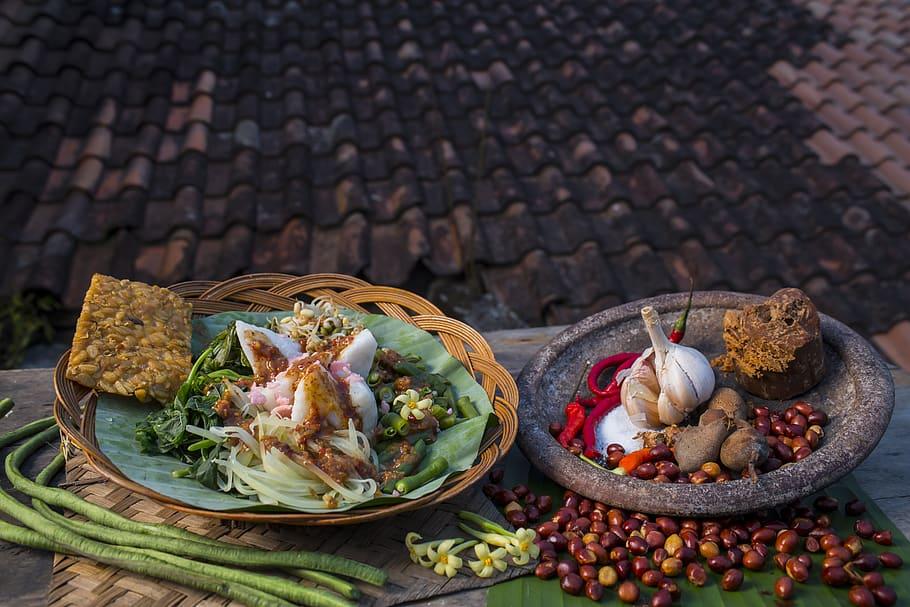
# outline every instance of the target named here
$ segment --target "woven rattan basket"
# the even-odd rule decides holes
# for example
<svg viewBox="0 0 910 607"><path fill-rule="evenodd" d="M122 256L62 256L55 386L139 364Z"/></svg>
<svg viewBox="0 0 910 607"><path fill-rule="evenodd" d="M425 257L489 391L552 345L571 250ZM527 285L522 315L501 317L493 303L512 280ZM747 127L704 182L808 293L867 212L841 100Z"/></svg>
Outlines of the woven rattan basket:
<svg viewBox="0 0 910 607"><path fill-rule="evenodd" d="M439 503L455 496L480 479L511 447L516 437L518 392L514 381L507 371L495 361L491 348L478 332L461 322L447 317L433 303L402 289L375 286L356 278L334 274L317 274L300 277L283 274L254 274L220 282L198 281L179 283L169 288L192 303L196 317L227 311L251 311L290 310L296 300L320 296L329 297L342 306L365 312L380 313L405 321L437 336L449 353L463 363L489 396L499 423L488 429L482 441L477 459L470 469L453 475L436 491L420 498L396 504L326 514L227 512L199 509L162 495L126 478L101 451L95 436L96 393L65 378L69 352L64 353L57 364L54 376L56 398L54 414L65 438L82 450L91 466L111 481L139 494L153 498L177 510L219 519L303 525L334 525L366 522Z"/></svg>

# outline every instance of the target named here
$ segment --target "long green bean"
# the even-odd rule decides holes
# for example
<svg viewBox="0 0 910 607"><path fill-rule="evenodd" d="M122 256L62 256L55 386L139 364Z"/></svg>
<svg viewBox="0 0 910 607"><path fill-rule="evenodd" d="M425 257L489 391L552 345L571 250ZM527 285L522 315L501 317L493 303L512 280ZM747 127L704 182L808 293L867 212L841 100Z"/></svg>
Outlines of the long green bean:
<svg viewBox="0 0 910 607"><path fill-rule="evenodd" d="M48 485L53 478L63 467L65 464L65 456L61 453L57 453L57 454L48 465L39 472L35 479L35 483L42 485Z"/></svg>
<svg viewBox="0 0 910 607"><path fill-rule="evenodd" d="M416 474L402 478L396 482L395 487L399 494L405 494L429 482L444 473L448 468L448 460L444 457L436 457L429 462L425 467Z"/></svg>
<svg viewBox="0 0 910 607"><path fill-rule="evenodd" d="M407 361L402 361L395 364L393 368L397 374L407 376L417 376L423 373L423 370L415 364Z"/></svg>
<svg viewBox="0 0 910 607"><path fill-rule="evenodd" d="M390 471L400 473L387 481L382 485L382 492L391 494L396 488L396 483L398 479L406 476L416 469L423 459L427 451L426 443L422 439L414 444L411 450L407 453L400 456L393 462L395 465L386 469Z"/></svg>
<svg viewBox="0 0 910 607"><path fill-rule="evenodd" d="M132 572L167 580L245 603L257 607L291 607L291 603L274 596L247 586L189 572L146 556L129 554L117 547L88 539L56 525L34 510L22 504L0 488L0 510L28 527L31 531L3 522L0 526L0 538L14 543L79 555ZM56 436L56 427L34 435L26 444L42 445ZM45 539L35 538L36 533Z"/></svg>
<svg viewBox="0 0 910 607"><path fill-rule="evenodd" d="M469 419L479 416L479 413L473 404L470 397L465 395L466 396L459 397L456 402L456 408L461 417Z"/></svg>
<svg viewBox="0 0 910 607"><path fill-rule="evenodd" d="M152 549L179 555L203 559L213 563L228 564L244 563L250 566L311 569L348 576L376 585L384 585L388 576L385 571L365 564L338 556L304 551L279 551L271 552L248 548L204 545L193 541L175 542L172 537L165 537L122 529L110 530L102 524L84 528L86 535L101 540L134 547ZM16 488L33 498L78 512L77 508L88 503L68 492L43 487L26 478L19 470L22 461L43 444L52 438L51 429L34 436L15 450L6 458L5 465L6 474ZM44 499L45 494L52 496L55 502ZM26 508L37 516L44 517Z"/></svg>
<svg viewBox="0 0 910 607"><path fill-rule="evenodd" d="M353 605L347 601L342 601L331 595L300 586L283 578L202 563L162 552L128 547L122 547L128 551L136 551L173 565L243 584L265 591L290 601L299 602L305 605L343 607L349 607ZM289 573L318 583L346 597L355 599L360 596L360 591L353 584L329 574L298 569L291 569ZM39 500L33 499L32 503L36 510L50 520L81 534L81 525L89 524L64 517ZM35 478L36 484L45 485L58 473L65 463L64 455L58 454Z"/></svg>
<svg viewBox="0 0 910 607"><path fill-rule="evenodd" d="M140 555L131 555L121 552L118 548L86 540L77 543L78 547L65 541L61 542L38 533L0 520L0 539L15 544L65 554L82 556L135 573L165 580L241 602L252 607L293 607L293 603L286 601L268 593L240 584L232 583L209 576L204 576Z"/></svg>
<svg viewBox="0 0 910 607"><path fill-rule="evenodd" d="M16 489L30 496L57 507L65 508L82 515L90 520L118 530L129 531L193 542L220 548L224 543L166 524L144 523L132 520L99 506L86 501L67 491L57 488L41 486L25 478L18 469L24 456L7 471L10 481ZM54 418L46 418L29 424L0 437L0 447L3 447L35 432L54 425Z"/></svg>
<svg viewBox="0 0 910 607"><path fill-rule="evenodd" d="M384 428L384 434L387 438L391 438L397 435L404 436L408 434L410 427L408 423L403 417L398 414L393 412L388 412L381 419L381 423Z"/></svg>
<svg viewBox="0 0 910 607"><path fill-rule="evenodd" d="M354 585L347 581L326 573L301 569L288 569L288 573L292 574L330 589L338 593L347 598L357 600L361 595L360 590Z"/></svg>
<svg viewBox="0 0 910 607"><path fill-rule="evenodd" d="M191 571L195 570L202 574L242 584L308 607L354 607L355 603L323 590L306 587L284 578L196 561L153 550L147 550L128 547L121 547L127 552L146 555L166 563Z"/></svg>
<svg viewBox="0 0 910 607"><path fill-rule="evenodd" d="M31 529L12 524L0 518L0 539L7 542L18 545L63 554L73 555L73 551L68 549L59 543L51 540Z"/></svg>
<svg viewBox="0 0 910 607"><path fill-rule="evenodd" d="M6 416L14 407L14 403L12 399L8 398L3 398L0 402L0 419Z"/></svg>
<svg viewBox="0 0 910 607"><path fill-rule="evenodd" d="M32 435L37 432L55 425L56 423L54 417L47 417L33 421L5 434L0 437L0 448L3 448L22 439Z"/></svg>
<svg viewBox="0 0 910 607"><path fill-rule="evenodd" d="M209 448L216 445L217 443L210 439L203 439L188 446L187 449L190 452L198 451L200 450Z"/></svg>

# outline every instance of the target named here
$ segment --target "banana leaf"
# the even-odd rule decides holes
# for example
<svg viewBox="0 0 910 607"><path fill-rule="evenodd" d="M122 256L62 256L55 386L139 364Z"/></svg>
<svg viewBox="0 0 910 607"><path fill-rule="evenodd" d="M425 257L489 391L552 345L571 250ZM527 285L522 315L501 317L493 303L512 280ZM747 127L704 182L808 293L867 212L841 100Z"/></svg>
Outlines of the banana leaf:
<svg viewBox="0 0 910 607"><path fill-rule="evenodd" d="M146 487L195 507L218 511L282 512L296 509L265 505L253 500L210 489L189 478L173 478L170 473L187 465L169 456L141 454L134 437L134 428L158 405L142 403L134 399L105 394L100 394L96 411L96 435L102 451L125 476ZM481 415L462 422L440 433L436 442L431 445L424 463L442 455L450 462L447 475L470 468L476 458L492 407L485 392L458 360L450 356L438 340L428 333L407 323L381 315L361 315L350 312L372 332L381 347L388 347L405 354L418 354L428 369L444 376L452 383L456 396L470 396ZM192 345L194 356L198 355L213 337L234 320L241 320L263 326L272 318L288 316L291 312L248 313L242 312L228 312L194 320ZM432 492L442 485L446 477L440 477L401 497L380 497L358 506L373 506L417 498ZM348 509L301 509L297 511L321 513Z"/></svg>
<svg viewBox="0 0 910 607"><path fill-rule="evenodd" d="M775 581L784 574L776 568L769 557L762 571L754 572L743 568L744 582L739 591L725 592L719 586L720 576L707 569L709 580L704 587L698 588L689 583L683 575L675 579L681 590L681 599L673 606L780 607L784 605L815 607L851 606L847 596L849 587L833 588L822 583L820 577L822 554L814 554L809 580L803 584L796 583L794 597L788 601L780 601L772 594ZM844 516L842 505L851 499L858 498L866 504L867 512L862 516L872 522L876 529L890 529L893 535L894 546L880 546L869 540L864 540L864 549L875 554L888 551L899 554L906 564L902 569L878 569L883 575L886 585L893 587L899 597L898 604L910 603L910 574L906 569L910 564L910 542L858 485L851 474L821 493L836 497L841 505L837 513L831 513L833 530L842 538L853 534L852 524L857 517ZM489 588L487 595L487 607L589 607L593 602L583 596L571 596L561 590L558 579L542 580L532 576L513 579ZM525 483L538 495L549 494L554 498L554 505L561 503L563 489L533 468L519 454L512 452L507 459L504 486ZM623 606L614 589L605 590L600 605ZM639 604L648 605L654 590L638 583L640 594ZM804 500L808 505L813 500L813 496Z"/></svg>

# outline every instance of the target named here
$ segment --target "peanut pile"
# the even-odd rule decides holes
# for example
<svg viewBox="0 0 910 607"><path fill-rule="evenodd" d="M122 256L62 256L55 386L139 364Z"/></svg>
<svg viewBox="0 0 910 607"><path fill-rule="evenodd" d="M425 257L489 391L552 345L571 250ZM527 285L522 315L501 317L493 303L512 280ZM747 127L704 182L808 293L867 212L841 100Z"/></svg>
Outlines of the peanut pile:
<svg viewBox="0 0 910 607"><path fill-rule="evenodd" d="M691 519L631 513L582 497L569 489L563 493L562 506L543 521L551 506L549 496L536 496L523 484L510 489L501 487L502 470L494 470L483 491L507 511L507 518L516 525L538 522L536 542L542 552L534 574L541 579L558 578L563 591L598 601L612 589L625 604L641 601L642 593L654 589L649 602L654 607L667 607L680 598L684 581L698 588L706 583L710 572L719 576L719 586L726 591L737 591L744 581L743 569L758 571L773 567L781 571L773 590L778 599L788 599L798 595L798 586L809 581L813 564L809 554L823 555L819 577L826 585L849 587L848 597L852 605L863 607L896 605L898 596L886 583L881 570L901 568L903 559L893 552L872 553L871 545L891 546L892 538L890 530L877 530L868 519L856 518L852 535L842 538L831 526L831 514L840 507L837 499L827 495L816 498L811 507L796 503L759 515L722 519ZM850 517L861 517L866 506L855 499L844 505L844 512Z"/></svg>

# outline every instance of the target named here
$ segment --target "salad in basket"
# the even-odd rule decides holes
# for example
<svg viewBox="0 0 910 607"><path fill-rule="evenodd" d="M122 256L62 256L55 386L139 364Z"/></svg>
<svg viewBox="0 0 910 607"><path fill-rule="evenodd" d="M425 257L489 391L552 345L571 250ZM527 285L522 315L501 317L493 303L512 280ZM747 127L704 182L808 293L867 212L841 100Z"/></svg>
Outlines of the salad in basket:
<svg viewBox="0 0 910 607"><path fill-rule="evenodd" d="M297 302L292 313L256 316L256 322L232 319L205 345L171 403L152 412L135 427L135 440L142 454L172 456L186 464L172 471L172 476L193 480L207 488L274 506L307 511L351 508L379 498L413 497L429 484L437 486L446 475L464 467L450 451L464 450L464 438L470 439L468 461L475 457L489 407L457 389L450 374L425 360L417 351L405 351L392 345L421 342L384 337L417 331L439 347L430 335L392 318L359 314L318 298L309 303ZM446 433L458 434L461 425L472 429L446 441ZM217 316L204 319L216 324Z"/></svg>

